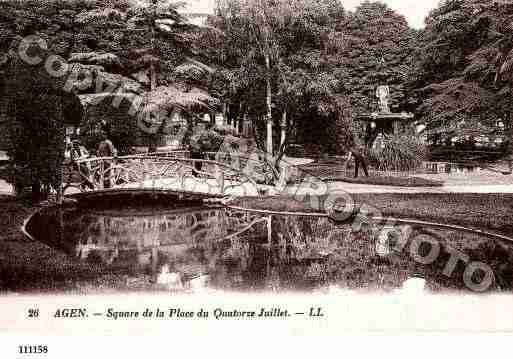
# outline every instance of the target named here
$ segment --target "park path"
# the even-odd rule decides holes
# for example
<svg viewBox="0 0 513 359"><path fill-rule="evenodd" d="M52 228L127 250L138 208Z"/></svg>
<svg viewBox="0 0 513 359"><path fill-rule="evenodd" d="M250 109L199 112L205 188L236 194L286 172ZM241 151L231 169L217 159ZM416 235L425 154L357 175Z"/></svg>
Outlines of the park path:
<svg viewBox="0 0 513 359"><path fill-rule="evenodd" d="M351 193L449 193L513 193L513 175L504 175L495 171L482 170L468 173L434 174L417 174L416 177L443 183L441 187L413 187L383 186L335 182L329 184L329 189L342 189Z"/></svg>
<svg viewBox="0 0 513 359"><path fill-rule="evenodd" d="M453 193L513 193L513 175L505 175L492 171L483 170L470 173L438 174L418 174L416 177L443 183L443 185L438 187L407 187L380 185L360 184L337 181L327 183L328 191L343 191L349 193L358 193L362 194L367 193L402 193L407 194L424 193L428 194ZM297 193L298 186L292 186L286 189L286 193ZM307 187L306 192L310 191Z"/></svg>
<svg viewBox="0 0 513 359"><path fill-rule="evenodd" d="M440 187L409 187L387 186L349 183L343 182L332 182L327 184L329 191L344 191L350 193L403 193L407 194L424 193L428 194L447 193L513 193L513 175L504 176L491 173L482 173L477 175L467 176L450 175L445 177L429 175L423 175L426 179L441 180L445 184ZM215 183L201 183L201 184L189 183L187 190L209 193L215 187ZM4 180L0 180L0 194L5 195L13 195L13 187ZM239 193L234 187L232 196L243 195L257 195L252 191L248 191L244 193ZM160 183L157 187L169 189L174 189L175 185ZM288 186L286 193L295 193L296 186Z"/></svg>

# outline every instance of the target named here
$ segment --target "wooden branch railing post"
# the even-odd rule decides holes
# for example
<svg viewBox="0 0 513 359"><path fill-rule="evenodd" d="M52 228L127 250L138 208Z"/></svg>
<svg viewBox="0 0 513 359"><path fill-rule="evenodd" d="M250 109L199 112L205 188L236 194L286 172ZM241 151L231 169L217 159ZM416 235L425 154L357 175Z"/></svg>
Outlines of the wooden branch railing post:
<svg viewBox="0 0 513 359"><path fill-rule="evenodd" d="M105 170L104 161L103 159L100 160L99 171L100 172L99 187L100 189L104 189L104 179L105 175L104 170Z"/></svg>

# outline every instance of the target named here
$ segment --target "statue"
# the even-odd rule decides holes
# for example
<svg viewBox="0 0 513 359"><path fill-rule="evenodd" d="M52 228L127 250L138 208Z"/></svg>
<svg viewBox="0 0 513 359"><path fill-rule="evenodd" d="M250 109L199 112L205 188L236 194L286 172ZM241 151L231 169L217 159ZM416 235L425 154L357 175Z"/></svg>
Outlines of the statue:
<svg viewBox="0 0 513 359"><path fill-rule="evenodd" d="M379 100L380 112L385 113L390 113L389 104L388 106L390 92L389 87L386 85L381 85L377 87L376 92L376 96Z"/></svg>

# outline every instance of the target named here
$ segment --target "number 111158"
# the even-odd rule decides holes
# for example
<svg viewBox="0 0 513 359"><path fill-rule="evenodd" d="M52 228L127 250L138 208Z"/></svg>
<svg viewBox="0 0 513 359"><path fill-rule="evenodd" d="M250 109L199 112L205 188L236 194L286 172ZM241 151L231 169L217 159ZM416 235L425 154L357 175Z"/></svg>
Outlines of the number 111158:
<svg viewBox="0 0 513 359"><path fill-rule="evenodd" d="M48 346L44 345L20 345L22 346L18 346L18 350L19 354L47 354L48 352Z"/></svg>

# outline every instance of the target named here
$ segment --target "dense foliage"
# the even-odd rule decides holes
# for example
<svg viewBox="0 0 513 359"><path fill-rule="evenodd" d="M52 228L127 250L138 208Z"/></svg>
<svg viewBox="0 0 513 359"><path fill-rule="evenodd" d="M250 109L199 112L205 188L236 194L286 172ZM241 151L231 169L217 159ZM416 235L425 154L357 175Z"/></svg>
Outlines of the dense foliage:
<svg viewBox="0 0 513 359"><path fill-rule="evenodd" d="M378 170L383 171L413 171L420 167L423 161L426 160L427 154L426 146L418 137L402 134L400 135L384 135L379 146L369 149L368 156L371 165Z"/></svg>
<svg viewBox="0 0 513 359"><path fill-rule="evenodd" d="M512 106L513 40L512 24L513 16L513 3L507 2L476 0L450 0L442 3L438 8L433 10L427 20L427 25L423 35L423 45L417 53L418 66L415 72L414 85L422 94L423 100L418 110L419 114L426 123L428 136L434 142L442 142L457 136L469 140L485 137L492 141L505 135L511 144Z"/></svg>
<svg viewBox="0 0 513 359"><path fill-rule="evenodd" d="M415 46L416 33L408 27L405 19L382 4L365 2L353 13L345 11L338 1L287 0L275 1L247 0L218 1L217 15L209 20L224 36L208 39L218 51L212 54L217 60L218 75L216 84L225 91L218 91L227 105L227 117L236 122L247 116L255 123L257 139L262 144L269 129L268 125L269 117L273 120L275 151L279 148L280 129L286 127L286 139L295 138L299 143L316 144L321 152L344 153L349 143L342 139L350 138L356 128L351 117L346 115L351 106L353 114L375 111L376 107L375 87L383 82L392 86L392 109L397 110L408 110L414 102L405 89L412 63L412 53Z"/></svg>
<svg viewBox="0 0 513 359"><path fill-rule="evenodd" d="M11 160L9 164L10 180L14 185L18 195L23 196L30 189L34 198L48 194L52 189L57 190L61 183L61 167L64 159L65 135L64 123L72 121L72 118L81 118L81 109L78 100L74 95L66 93L57 87L55 82L44 75L41 68L34 68L16 59L11 59L7 64L8 70L4 79L2 96L4 96L7 109L6 113L8 146L7 153Z"/></svg>
<svg viewBox="0 0 513 359"><path fill-rule="evenodd" d="M335 1L309 1L305 0L272 2L266 1L240 1L233 0L218 3L217 15L209 21L225 35L217 39L219 51L214 54L218 61L218 87L226 89L221 95L227 104L227 117L233 121L239 121L246 117L250 118L255 125L257 140L262 147L270 128L275 130L273 150L277 150L280 144L279 129L283 125L288 129L301 127L297 123L309 115L317 113L321 101L331 102L335 95L335 90L338 85L327 69L318 65L322 44L321 35L327 33L334 25L339 14L343 14L343 8Z"/></svg>
<svg viewBox="0 0 513 359"><path fill-rule="evenodd" d="M191 64L201 64L191 58L196 55L194 27L187 24L178 11L179 5L165 1L157 1L154 7L150 2L118 1L32 1L8 1L0 3L0 59L3 65L13 59L20 64L19 43L29 36L44 40L38 44L46 50L39 63L31 67L25 62L27 77L35 71L44 76L42 84L29 85L11 101L3 100L1 113L8 111L8 129L18 133L10 142L9 150L16 162L26 149L26 141L45 148L52 143L55 147L51 151L62 153L64 144L55 139L63 133L65 124L81 125L89 149L96 149L100 129L105 121L111 130L109 135L121 153L128 153L134 144L146 140L152 145L155 137L161 134L173 112L177 110L187 112L200 109L208 110L216 102L201 86L200 80L190 79ZM34 183L34 178L41 175L44 186L55 185L60 161L43 151L21 167L31 175L21 175L20 165L16 167L15 183L21 182L22 176L27 183ZM4 67L1 72L1 82L10 86L4 90L15 95L17 90L11 87L22 86L22 80L30 84L40 79L23 77L13 67ZM59 106L61 97L77 99L74 94L79 94L84 114L69 113L67 107ZM62 74L57 78L44 74L45 61L49 58L56 60L55 64ZM141 99L136 113L128 113L133 98ZM113 93L123 98L121 105L115 101ZM28 109L22 114L19 104L23 104ZM29 140L31 136L42 137ZM208 70L202 67L202 74ZM36 191L40 186L34 185Z"/></svg>
<svg viewBox="0 0 513 359"><path fill-rule="evenodd" d="M54 0L49 2L33 1L9 1L0 3L0 52L17 51L15 44L28 35L35 35L46 41L50 55L57 55L71 65L67 76L70 80L65 89L81 94L90 94L119 92L142 96L141 114L146 122L142 129L151 134L159 135L166 126L167 117L152 114L170 113L177 108L186 111L208 108L216 102L201 87L201 79L191 79L190 73L198 73L191 64L202 64L192 59L197 53L195 27L188 24L178 11L180 4L162 0L156 1L155 6L150 2L124 1L85 1L81 0L65 1ZM199 75L204 75L208 68L203 66ZM130 137L137 137L137 132L131 132ZM99 122L104 119L95 119Z"/></svg>
<svg viewBox="0 0 513 359"><path fill-rule="evenodd" d="M358 113L378 111L378 103L375 92L378 85L390 85L390 109L395 112L409 111L415 103L415 99L413 95L406 87L414 62L413 54L417 46L418 33L409 27L405 18L382 3L365 1L352 13L348 13L345 18L337 24L335 31L329 34L329 51L325 59L335 66L335 73L337 78L344 86L349 94L354 112Z"/></svg>
<svg viewBox="0 0 513 359"><path fill-rule="evenodd" d="M190 141L191 148L193 151L204 152L211 152L215 153L221 150L223 143L225 143L227 136L238 137L238 136L232 128L224 126L214 126L208 129L204 129L197 131L191 136Z"/></svg>
<svg viewBox="0 0 513 359"><path fill-rule="evenodd" d="M82 143L89 151L92 155L96 152L98 145L103 139L105 135L111 140L119 155L128 155L133 152L134 136L142 137L144 134L139 128L135 117L128 114L130 105L127 101L123 102L117 107L111 105L114 99L114 95L96 96L90 96L84 95L80 97L81 103L84 108L89 114L80 124L80 139ZM91 101L99 102L91 106Z"/></svg>
<svg viewBox="0 0 513 359"><path fill-rule="evenodd" d="M498 137L512 138L513 3L484 0L446 0L430 13L424 31L411 30L404 17L381 3L365 1L352 12L346 11L338 0L217 0L215 14L209 17L206 27L191 26L179 12L180 4L170 1L95 0L45 1L29 0L0 2L0 60L4 66L1 76L5 93L16 94L15 99L3 102L9 111L11 154L21 164L14 172L30 171L25 181L38 188L55 184L60 156L44 155L46 163L37 156L25 159L24 148L51 148L56 153L62 149L58 140L67 117L77 119L67 102L79 95L85 114L81 126L89 149L96 148L98 126L105 122L112 131L110 135L121 153L130 153L132 142L144 142L154 151L158 136L164 133L172 114L182 112L190 130L198 118L192 112L213 114L221 109L230 126L249 120L253 125L253 136L259 147L273 153L278 162L290 142L297 141L324 153L342 154L359 142L363 130L353 119L359 114L377 111L376 85L390 85L390 109L395 112L416 111L418 121L426 124L428 139L434 143L445 143L457 136L464 139L486 138L492 142ZM21 39L29 35L37 35L48 43L47 54L57 55L71 65L61 79L41 75L42 63L19 74L17 47ZM380 168L407 169L417 166L422 150L417 140L387 137L382 153L370 152L372 161ZM90 101L96 94L114 92L141 99L140 112L128 114L130 102L110 108L112 96L104 94L105 101ZM203 137L206 146L213 150L228 131L208 131ZM35 131L48 133L30 141ZM25 187L21 180L24 175L16 175L16 182ZM35 178L44 172L40 185Z"/></svg>

